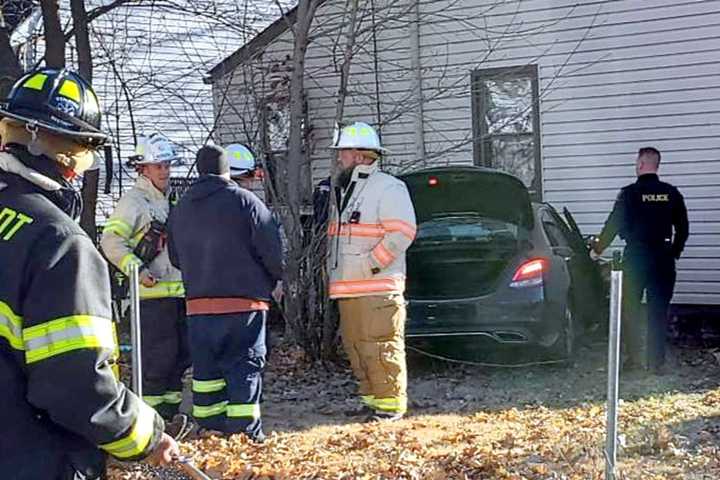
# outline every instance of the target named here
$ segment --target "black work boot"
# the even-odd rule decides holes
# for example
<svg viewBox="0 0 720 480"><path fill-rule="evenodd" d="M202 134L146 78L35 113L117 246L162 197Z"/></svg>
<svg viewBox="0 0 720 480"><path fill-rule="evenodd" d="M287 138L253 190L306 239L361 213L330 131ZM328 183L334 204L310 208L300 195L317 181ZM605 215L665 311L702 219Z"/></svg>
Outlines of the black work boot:
<svg viewBox="0 0 720 480"><path fill-rule="evenodd" d="M165 432L177 440L182 440L187 434L192 427L192 420L188 415L182 414L176 414L170 421L166 421L165 426Z"/></svg>
<svg viewBox="0 0 720 480"><path fill-rule="evenodd" d="M367 417L374 414L374 410L367 406L368 405L364 405L359 408L350 409L343 412L344 416L349 417Z"/></svg>

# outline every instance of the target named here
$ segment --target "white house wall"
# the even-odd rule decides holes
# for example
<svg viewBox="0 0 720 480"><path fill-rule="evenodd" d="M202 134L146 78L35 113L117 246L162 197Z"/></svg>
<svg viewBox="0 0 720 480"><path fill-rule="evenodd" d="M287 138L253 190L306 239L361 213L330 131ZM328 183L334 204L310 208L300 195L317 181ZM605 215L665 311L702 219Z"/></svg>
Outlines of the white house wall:
<svg viewBox="0 0 720 480"><path fill-rule="evenodd" d="M720 0L584 0L530 0L497 2L486 0L420 0L420 52L423 80L423 134L429 164L471 164L473 160L470 72L475 69L537 64L539 68L541 149L544 199L559 209L569 207L585 233L599 233L619 188L634 180L634 160L638 147L652 145L663 151L662 176L682 190L690 212L691 236L680 266L674 303L699 304L720 304L720 40ZM329 143L335 108L334 97L338 81L330 55L335 37L318 38L308 49L306 84L316 147L312 154L315 180L327 175L330 157L323 147ZM388 22L377 33L381 118L387 118L398 102L404 102L413 85L408 20ZM346 118L375 122L375 73L371 44L355 61ZM385 160L390 167L417 165L413 108L382 128L383 141L394 153ZM339 9L345 2L329 0L320 10L316 22L329 30L328 21L337 22ZM292 38L288 31L267 48L264 55L281 57L291 53Z"/></svg>

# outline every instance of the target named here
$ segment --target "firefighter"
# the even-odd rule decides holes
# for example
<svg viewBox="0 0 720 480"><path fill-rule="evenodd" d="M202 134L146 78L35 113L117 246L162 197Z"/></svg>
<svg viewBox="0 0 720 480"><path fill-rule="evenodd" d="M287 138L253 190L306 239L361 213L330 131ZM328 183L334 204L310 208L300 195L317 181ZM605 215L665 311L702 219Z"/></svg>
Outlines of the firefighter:
<svg viewBox="0 0 720 480"><path fill-rule="evenodd" d="M689 234L689 225L686 208L683 197L677 188L660 180L657 174L661 159L660 151L652 147L640 148L636 162L637 181L622 188L600 235L592 246L598 255L610 244L618 233L626 242L623 261L623 296L625 311L623 324L627 359L623 367L628 370L644 367L646 363L642 357L642 332L647 328L646 353L647 366L660 375L664 369L668 307L673 295L676 273L675 265L682 253ZM642 319L638 315L644 293L648 304L647 317Z"/></svg>
<svg viewBox="0 0 720 480"><path fill-rule="evenodd" d="M416 224L414 209L407 188L403 182L387 174L380 172L377 160L386 150L381 147L378 135L373 128L364 123L357 122L338 131L332 149L338 150L339 171L335 181L336 188L329 221L330 251L329 259L330 297L338 300L341 332L344 346L359 384L359 393L364 406L356 412L348 412L366 416L367 421L387 420L392 421L402 418L407 409L407 377L404 340L404 324L407 316L404 297L406 264L404 254L415 238Z"/></svg>
<svg viewBox="0 0 720 480"><path fill-rule="evenodd" d="M25 75L14 85L7 103L0 110L0 136L3 142L0 154L0 334L0 383L4 392L0 396L0 471L3 477L18 480L64 480L104 478L106 453L122 460L143 459L166 463L180 453L173 439L163 433L163 421L153 409L125 388L114 376L111 365L117 345L112 324L108 272L104 260L75 221L81 210L80 195L69 182L93 163L93 151L105 142L107 136L100 131L100 110L94 91L84 79L71 71L43 68Z"/></svg>
<svg viewBox="0 0 720 480"><path fill-rule="evenodd" d="M225 148L228 159L230 175L233 180L245 189L252 190L256 177L257 169L255 157L250 149L244 145L240 144L231 144Z"/></svg>
<svg viewBox="0 0 720 480"><path fill-rule="evenodd" d="M139 173L134 187L122 196L104 228L101 243L102 249L109 261L127 275L131 264L139 265L140 316L142 336L143 380L143 399L156 408L166 420L172 420L177 413L182 400L182 376L190 364L184 296L185 292L180 271L170 263L166 245L166 224L171 205L169 198L169 181L171 165L178 157L172 144L162 135L155 133L140 139L136 148L136 154L131 160Z"/></svg>
<svg viewBox="0 0 720 480"><path fill-rule="evenodd" d="M230 434L243 433L256 442L263 440L260 404L262 393L262 374L266 357L266 319L272 292L281 278L283 261L279 228L268 209L257 196L231 181L227 156L224 149L214 146L205 146L198 151L196 164L200 176L185 194L172 213L169 228L170 257L174 265L182 270L187 290L187 306L193 364L193 415L203 430Z"/></svg>

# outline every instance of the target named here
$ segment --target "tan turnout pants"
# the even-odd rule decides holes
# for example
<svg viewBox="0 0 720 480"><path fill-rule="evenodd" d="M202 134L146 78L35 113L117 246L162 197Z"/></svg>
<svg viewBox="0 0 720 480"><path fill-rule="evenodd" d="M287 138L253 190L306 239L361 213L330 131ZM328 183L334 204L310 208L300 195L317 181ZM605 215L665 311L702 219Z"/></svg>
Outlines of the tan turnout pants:
<svg viewBox="0 0 720 480"><path fill-rule="evenodd" d="M359 382L359 393L366 404L376 410L404 413L407 409L407 374L404 339L404 329L406 317L406 310L404 296L397 294L338 299L340 314L340 325L344 348L349 358L353 371Z"/></svg>

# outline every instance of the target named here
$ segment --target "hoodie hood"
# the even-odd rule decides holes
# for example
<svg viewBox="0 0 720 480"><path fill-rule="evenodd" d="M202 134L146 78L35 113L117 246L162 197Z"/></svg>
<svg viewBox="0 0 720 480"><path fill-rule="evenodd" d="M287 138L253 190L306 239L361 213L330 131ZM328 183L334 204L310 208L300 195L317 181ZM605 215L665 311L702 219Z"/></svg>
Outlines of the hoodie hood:
<svg viewBox="0 0 720 480"><path fill-rule="evenodd" d="M233 185L232 181L217 175L203 175L193 183L192 187L184 194L192 201L202 200L212 195Z"/></svg>

